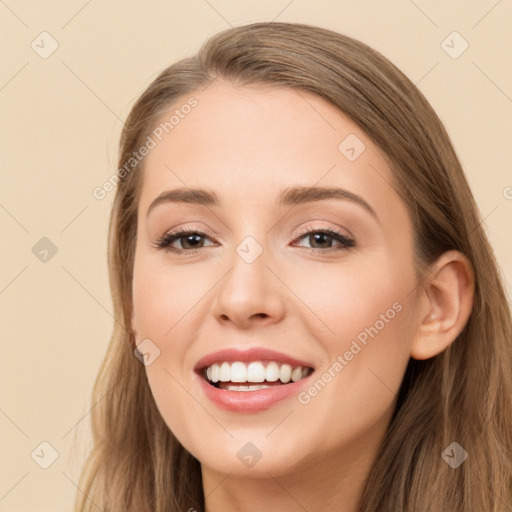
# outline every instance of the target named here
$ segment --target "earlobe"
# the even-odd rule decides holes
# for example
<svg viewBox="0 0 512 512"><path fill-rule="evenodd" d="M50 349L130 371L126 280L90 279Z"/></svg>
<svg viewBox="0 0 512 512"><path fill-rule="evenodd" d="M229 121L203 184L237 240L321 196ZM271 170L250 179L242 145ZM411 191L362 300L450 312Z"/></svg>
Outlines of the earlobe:
<svg viewBox="0 0 512 512"><path fill-rule="evenodd" d="M442 352L456 339L468 321L473 306L474 288L474 274L471 264L463 254L458 251L447 251L433 265L429 275L423 286L422 303L420 307L419 323L416 330L416 335L411 346L411 357L415 359L427 359L433 357Z"/></svg>

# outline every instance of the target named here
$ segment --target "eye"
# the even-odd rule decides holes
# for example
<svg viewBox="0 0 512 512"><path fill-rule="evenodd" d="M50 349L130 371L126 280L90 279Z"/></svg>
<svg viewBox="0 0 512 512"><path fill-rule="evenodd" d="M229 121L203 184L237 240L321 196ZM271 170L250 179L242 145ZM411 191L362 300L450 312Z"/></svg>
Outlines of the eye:
<svg viewBox="0 0 512 512"><path fill-rule="evenodd" d="M174 231L166 233L153 244L157 249L163 249L178 254L187 253L192 254L205 247L201 239L211 239L204 233L192 228L180 228ZM313 245L320 245L320 247L312 247L309 249L313 252L323 253L335 251L346 250L356 245L354 240L331 228L315 229L309 229L301 230L299 237L295 240L300 240L307 239ZM181 244L181 248L172 245L177 241ZM337 242L338 246L331 247L333 242Z"/></svg>
<svg viewBox="0 0 512 512"><path fill-rule="evenodd" d="M201 238L209 238L206 234L195 229L178 228L180 229L172 232L166 233L156 241L155 246L160 249L164 249L179 254L187 252L192 254L201 248ZM171 246L176 241L180 241L182 248Z"/></svg>
<svg viewBox="0 0 512 512"><path fill-rule="evenodd" d="M311 249L314 252L324 253L334 251L346 250L355 246L355 241L340 232L330 228L314 229L309 228L300 232L301 236L297 239L301 240L305 239L309 241L312 246ZM332 247L331 243L338 242L340 245ZM314 247L314 245L320 245L320 247Z"/></svg>

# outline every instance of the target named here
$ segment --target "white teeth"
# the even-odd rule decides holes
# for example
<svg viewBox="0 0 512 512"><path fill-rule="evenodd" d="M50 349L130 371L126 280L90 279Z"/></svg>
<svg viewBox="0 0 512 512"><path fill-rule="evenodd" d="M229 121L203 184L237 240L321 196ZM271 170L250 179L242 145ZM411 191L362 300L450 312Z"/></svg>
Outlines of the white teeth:
<svg viewBox="0 0 512 512"><path fill-rule="evenodd" d="M212 381L213 382L217 382L219 379L219 366L216 364L215 363L212 367L211 377Z"/></svg>
<svg viewBox="0 0 512 512"><path fill-rule="evenodd" d="M245 386L239 385L229 385L224 389L232 391L253 391L262 389L267 388L273 386L265 385L248 385L250 386L244 385Z"/></svg>
<svg viewBox="0 0 512 512"><path fill-rule="evenodd" d="M291 366L287 364L283 364L281 367L280 372L280 380L282 383L286 383L290 381L291 379L292 370Z"/></svg>
<svg viewBox="0 0 512 512"><path fill-rule="evenodd" d="M261 362L251 362L247 368L247 382L264 382L266 377L266 372L265 368Z"/></svg>
<svg viewBox="0 0 512 512"><path fill-rule="evenodd" d="M231 364L231 379L230 377L231 382L238 382L240 383L247 382L247 368L245 364L241 362L235 362Z"/></svg>
<svg viewBox="0 0 512 512"><path fill-rule="evenodd" d="M269 382L274 382L278 380L280 375L279 365L275 362L270 362L266 367L265 372L266 370L265 380Z"/></svg>
<svg viewBox="0 0 512 512"><path fill-rule="evenodd" d="M302 367L295 367L297 368L293 369L291 376L292 381L295 382L301 379L302 377Z"/></svg>
<svg viewBox="0 0 512 512"><path fill-rule="evenodd" d="M222 382L226 382L230 380L231 373L230 366L228 362L224 362L220 367L219 380Z"/></svg>
<svg viewBox="0 0 512 512"><path fill-rule="evenodd" d="M297 381L305 377L309 374L309 368L300 366L293 368L288 364L282 364L275 361L270 361L266 366L260 361L251 362L247 364L239 361L230 363L225 361L221 363L214 363L206 369L206 379L213 383L222 382L243 383L248 382L252 383L275 382L279 380L284 384ZM243 391L248 390L248 386L243 386Z"/></svg>

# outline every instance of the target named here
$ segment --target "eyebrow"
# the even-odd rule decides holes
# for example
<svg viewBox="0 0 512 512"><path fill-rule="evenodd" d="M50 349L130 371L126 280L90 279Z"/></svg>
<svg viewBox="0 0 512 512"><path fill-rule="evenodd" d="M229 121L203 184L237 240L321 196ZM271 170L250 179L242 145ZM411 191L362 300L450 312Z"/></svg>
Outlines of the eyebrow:
<svg viewBox="0 0 512 512"><path fill-rule="evenodd" d="M278 197L277 204L283 206L294 206L319 201L331 199L346 200L350 201L362 207L374 217L378 221L378 217L374 209L360 196L345 189L333 187L292 187L283 190ZM163 192L151 203L147 211L147 216L158 205L171 202L174 203L185 203L220 207L221 203L214 191L196 188L179 188Z"/></svg>

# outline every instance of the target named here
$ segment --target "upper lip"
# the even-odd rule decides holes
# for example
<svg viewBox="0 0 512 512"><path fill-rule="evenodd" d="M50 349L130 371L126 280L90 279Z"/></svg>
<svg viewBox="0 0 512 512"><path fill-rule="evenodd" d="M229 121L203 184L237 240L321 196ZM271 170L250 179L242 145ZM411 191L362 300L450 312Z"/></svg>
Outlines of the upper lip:
<svg viewBox="0 0 512 512"><path fill-rule="evenodd" d="M209 354L200 359L196 364L194 370L199 371L213 364L226 361L231 362L239 361L242 362L248 362L266 360L276 361L284 364L288 364L294 368L298 366L308 367L315 369L311 363L268 348L260 347L253 347L248 349L232 348L226 348Z"/></svg>

